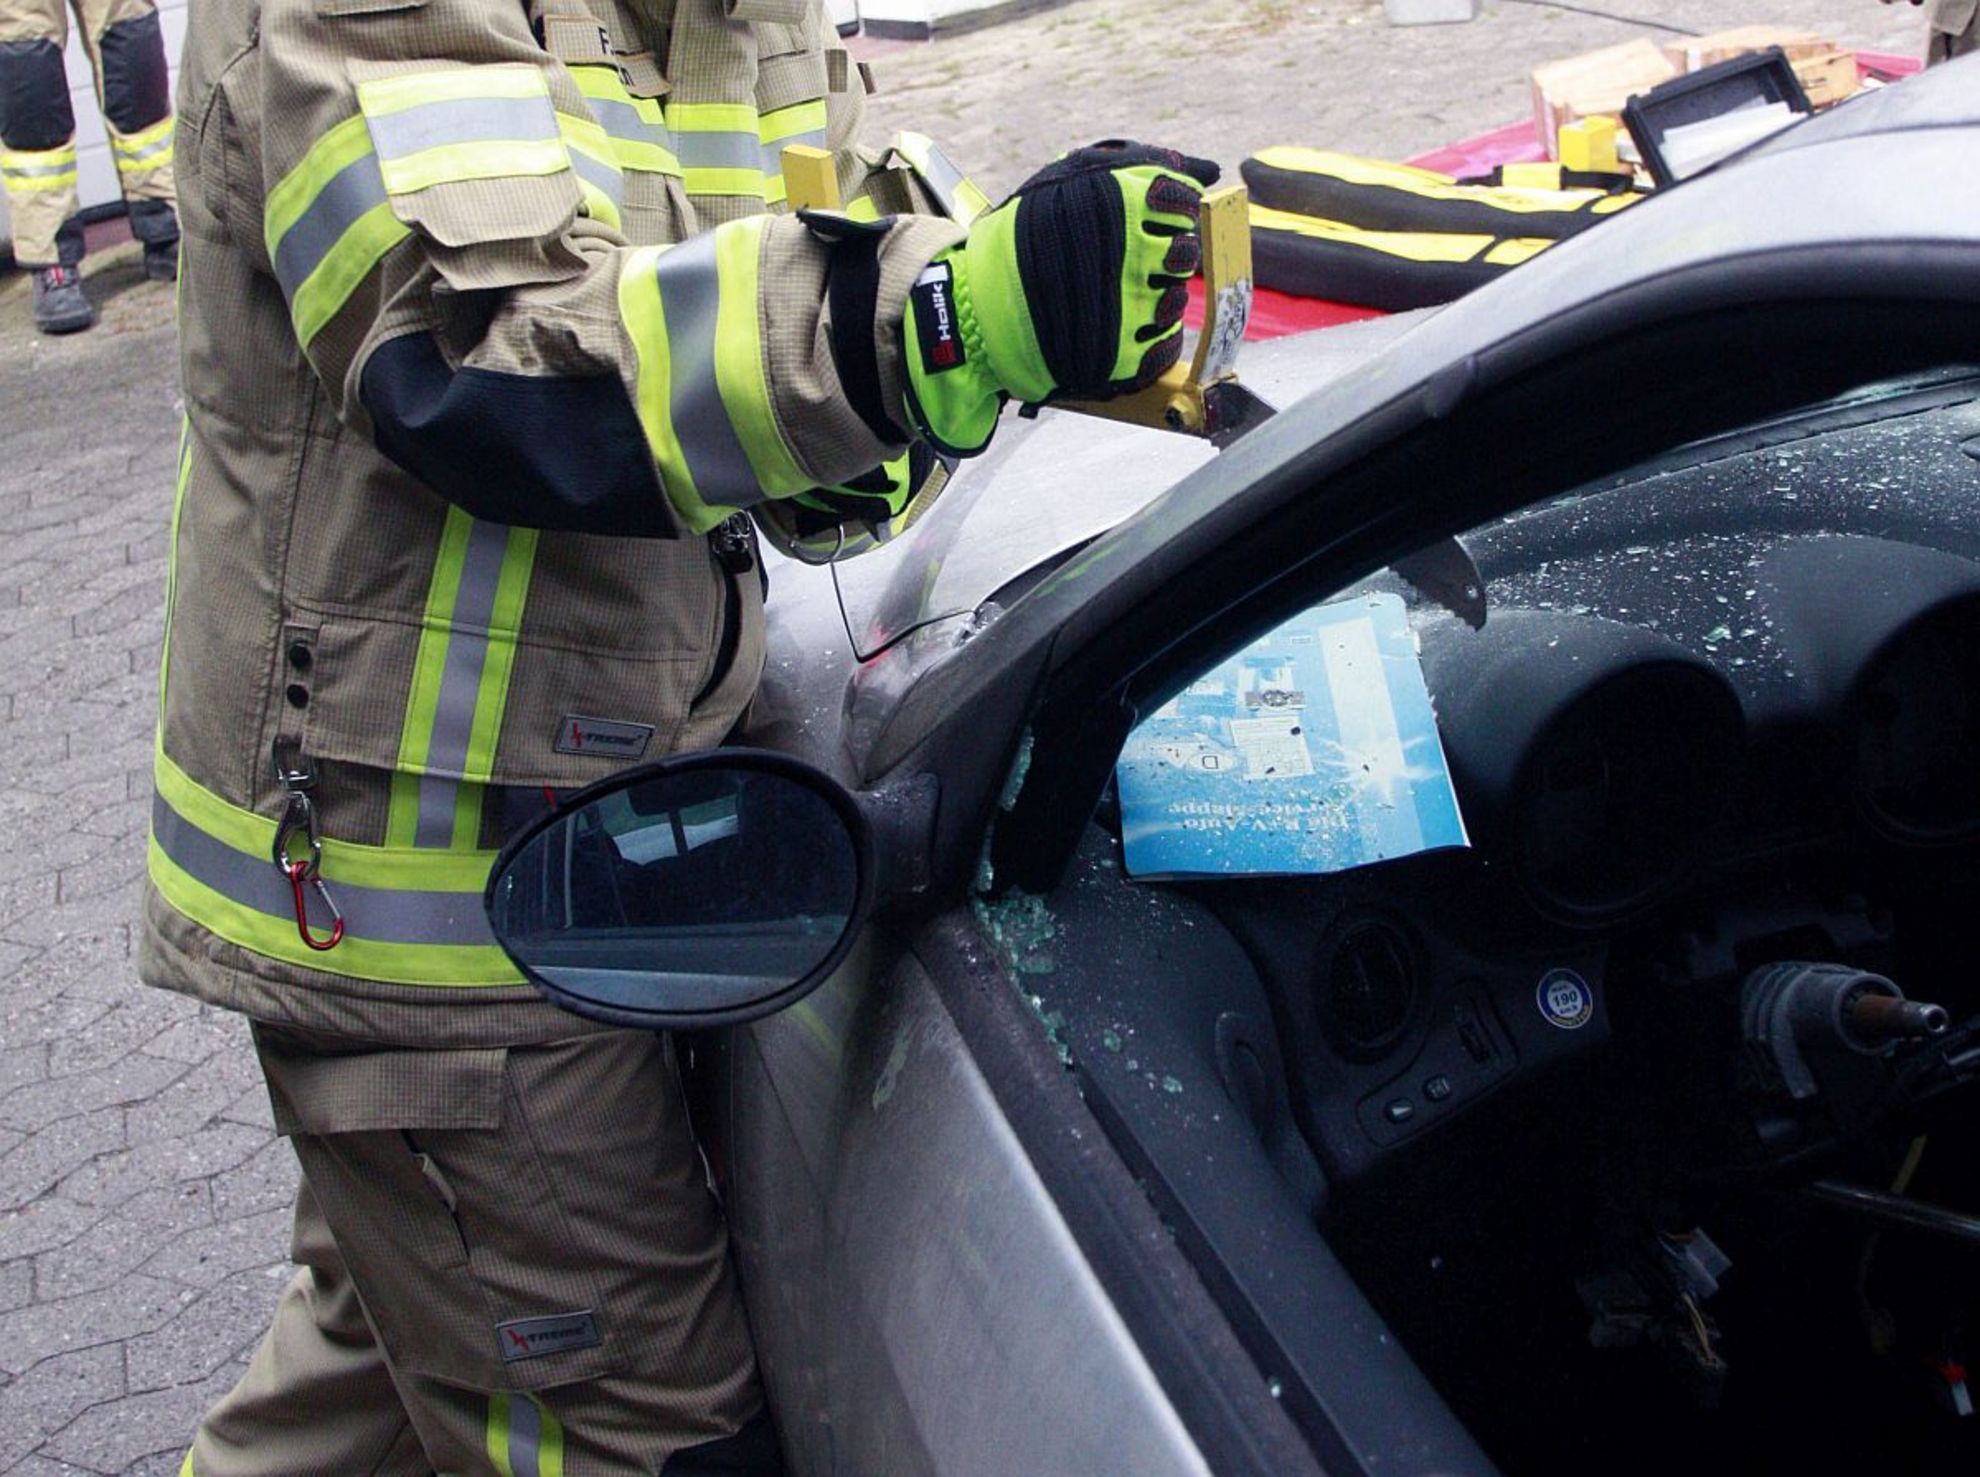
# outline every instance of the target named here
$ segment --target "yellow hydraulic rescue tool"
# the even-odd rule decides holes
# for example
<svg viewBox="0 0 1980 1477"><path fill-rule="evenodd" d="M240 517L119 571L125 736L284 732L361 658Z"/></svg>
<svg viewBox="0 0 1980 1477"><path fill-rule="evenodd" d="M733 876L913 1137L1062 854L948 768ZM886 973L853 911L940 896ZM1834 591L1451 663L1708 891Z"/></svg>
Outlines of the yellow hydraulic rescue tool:
<svg viewBox="0 0 1980 1477"><path fill-rule="evenodd" d="M1203 199L1201 226L1206 313L1192 356L1177 363L1149 388L1102 402L1052 401L1052 408L1204 437L1223 447L1272 414L1274 410L1236 381L1236 362L1249 319L1253 293L1252 260L1247 191L1241 185L1210 191ZM832 154L809 145L790 145L781 154L787 198L792 209L838 210L842 208Z"/></svg>

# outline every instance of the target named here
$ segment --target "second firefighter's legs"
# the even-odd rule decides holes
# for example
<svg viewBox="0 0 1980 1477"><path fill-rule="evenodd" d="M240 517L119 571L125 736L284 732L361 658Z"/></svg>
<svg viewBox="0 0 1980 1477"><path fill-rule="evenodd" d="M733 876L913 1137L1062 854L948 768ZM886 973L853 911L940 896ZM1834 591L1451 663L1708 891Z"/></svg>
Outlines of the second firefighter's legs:
<svg viewBox="0 0 1980 1477"><path fill-rule="evenodd" d="M174 121L162 31L154 0L73 0L97 81L99 97L122 192L128 204L132 232L143 245L145 274L159 281L176 279L179 231L176 215L173 164Z"/></svg>
<svg viewBox="0 0 1980 1477"><path fill-rule="evenodd" d="M84 245L77 213L77 164L73 116L62 58L67 26L61 0L0 0L0 182L7 192L16 261L34 274L34 315L43 332L62 333L89 327L95 315L81 289L79 268Z"/></svg>

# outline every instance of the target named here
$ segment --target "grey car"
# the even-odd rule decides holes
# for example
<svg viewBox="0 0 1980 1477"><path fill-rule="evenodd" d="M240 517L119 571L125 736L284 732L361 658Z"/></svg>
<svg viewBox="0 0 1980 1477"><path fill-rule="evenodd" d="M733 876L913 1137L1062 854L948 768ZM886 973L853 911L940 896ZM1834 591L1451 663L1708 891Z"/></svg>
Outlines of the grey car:
<svg viewBox="0 0 1980 1477"><path fill-rule="evenodd" d="M1980 849L1980 60L1855 100L1628 212L1450 307L1262 345L1243 373L1282 413L1228 449L1052 412L1016 419L910 534L840 568L774 567L770 668L740 748L668 760L590 791L513 845L489 895L498 932L553 997L605 1019L692 1030L693 1084L789 1466L813 1474L1972 1470L1980 1450L1964 1368L1980 1351L1980 1145L1963 1092L1980 1065L1972 922ZM1259 755L1317 753L1301 724L1367 699L1368 668L1251 681L1245 802L1200 808L1189 868L1136 866L1142 800L1122 756L1218 673L1313 615L1357 601L1395 614L1397 679L1435 705L1428 753L1376 785L1372 747L1336 735L1313 814L1448 785L1462 828L1378 846L1379 814L1326 860L1246 862L1235 837L1271 842L1275 774ZM1164 748L1181 785L1233 731L1193 721L1206 749Z"/></svg>

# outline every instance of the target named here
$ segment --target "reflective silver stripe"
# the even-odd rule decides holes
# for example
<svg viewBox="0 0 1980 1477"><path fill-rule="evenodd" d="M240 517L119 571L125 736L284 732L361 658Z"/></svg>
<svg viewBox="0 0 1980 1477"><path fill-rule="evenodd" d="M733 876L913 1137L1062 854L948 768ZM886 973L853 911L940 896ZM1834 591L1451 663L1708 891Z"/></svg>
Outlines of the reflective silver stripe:
<svg viewBox="0 0 1980 1477"><path fill-rule="evenodd" d="M594 186L621 208L624 204L624 180L620 170L593 158L573 147L567 150L573 167L580 178Z"/></svg>
<svg viewBox="0 0 1980 1477"><path fill-rule="evenodd" d="M470 526L459 583L449 621L450 630L427 753L428 772L420 778L415 844L427 848L452 846L458 779L464 770L473 733L481 680L488 652L488 632L509 538L507 526L476 520Z"/></svg>
<svg viewBox="0 0 1980 1477"><path fill-rule="evenodd" d="M388 163L443 145L482 142L534 141L559 137L554 108L548 96L493 99L456 99L427 103L375 116L367 114L367 126L378 156Z"/></svg>
<svg viewBox="0 0 1980 1477"><path fill-rule="evenodd" d="M64 162L50 165L31 166L8 164L0 164L0 175L10 179L52 178L76 173L78 168L76 156L71 153Z"/></svg>
<svg viewBox="0 0 1980 1477"><path fill-rule="evenodd" d="M624 102L587 96L585 100L595 118L610 136L632 143L654 145L674 153L674 135L667 128L656 126L641 116L636 107Z"/></svg>
<svg viewBox="0 0 1980 1477"><path fill-rule="evenodd" d="M119 145L114 150L120 167L137 164L158 154L172 150L174 145L175 135L169 132L162 137L140 148L132 149Z"/></svg>
<svg viewBox="0 0 1980 1477"><path fill-rule="evenodd" d="M956 191L966 177L946 156L937 145L930 143L926 148L925 157L914 162L925 181L937 196L944 208L953 218L957 213Z"/></svg>
<svg viewBox="0 0 1980 1477"><path fill-rule="evenodd" d="M785 137L761 145L761 168L767 176L780 176L783 168L782 151L789 146L804 145L822 149L826 148L827 132L823 128Z"/></svg>
<svg viewBox="0 0 1980 1477"><path fill-rule="evenodd" d="M509 1464L513 1477L541 1477L541 1413L534 1400L526 1395L517 1394L510 1397L509 1430Z"/></svg>
<svg viewBox="0 0 1980 1477"><path fill-rule="evenodd" d="M731 131L676 131L676 153L683 167L701 169L731 168L759 171L763 168L764 150L757 134Z"/></svg>
<svg viewBox="0 0 1980 1477"><path fill-rule="evenodd" d="M708 231L662 253L656 270L669 348L669 407L673 426L699 497L707 504L746 507L763 500L763 491L730 421L716 378L715 353L719 283L715 246L716 232Z"/></svg>
<svg viewBox="0 0 1980 1477"><path fill-rule="evenodd" d="M480 893L385 891L338 879L328 885L346 919L348 937L398 944L486 946L495 942L484 913ZM266 854L242 853L197 828L170 806L161 793L153 795L152 835L166 856L178 869L239 905L293 925L296 911L291 887Z"/></svg>
<svg viewBox="0 0 1980 1477"><path fill-rule="evenodd" d="M365 213L386 202L387 197L376 155L365 154L340 170L318 193L301 216L288 229L277 244L274 259L275 272L286 297L293 302L298 289L348 231Z"/></svg>

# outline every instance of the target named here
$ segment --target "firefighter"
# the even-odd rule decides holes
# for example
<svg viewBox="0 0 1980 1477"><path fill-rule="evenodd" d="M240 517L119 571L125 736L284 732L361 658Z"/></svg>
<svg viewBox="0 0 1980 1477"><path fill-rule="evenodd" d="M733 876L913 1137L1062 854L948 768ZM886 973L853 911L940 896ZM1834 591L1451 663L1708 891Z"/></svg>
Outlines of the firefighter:
<svg viewBox="0 0 1980 1477"><path fill-rule="evenodd" d="M1980 49L1980 0L1934 0L1925 58L1926 66L1935 65ZM1922 5L1925 0L1911 0L1912 5ZM1881 0L1887 5L1894 0Z"/></svg>
<svg viewBox="0 0 1980 1477"><path fill-rule="evenodd" d="M33 274L33 314L38 330L55 335L87 329L96 319L79 274L85 247L78 212L74 119L63 62L67 20L62 0L0 0L0 175L10 207L15 260ZM178 229L174 206L174 125L160 24L153 0L71 0L81 29L133 233L142 244L144 275L165 282L176 278Z"/></svg>
<svg viewBox="0 0 1980 1477"><path fill-rule="evenodd" d="M995 208L923 137L875 153L855 147L864 85L815 0L208 0L194 11L181 77L183 447L178 475L141 971L148 981L249 1015L279 1129L302 1162L291 1281L245 1377L203 1420L182 1470L200 1476L776 1471L778 1461L717 1211L687 1124L670 1040L581 1022L535 996L491 939L480 900L496 846L550 797L645 757L722 742L749 703L763 660L764 569L753 518L778 542L871 543L929 496L945 456L981 450L1007 397L1100 396L1149 381L1176 359L1200 193L1215 166L1128 143L1074 150ZM783 212L778 151L801 140L835 152L846 212L802 219Z"/></svg>

